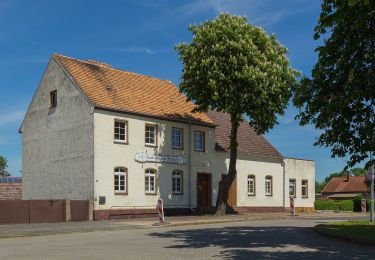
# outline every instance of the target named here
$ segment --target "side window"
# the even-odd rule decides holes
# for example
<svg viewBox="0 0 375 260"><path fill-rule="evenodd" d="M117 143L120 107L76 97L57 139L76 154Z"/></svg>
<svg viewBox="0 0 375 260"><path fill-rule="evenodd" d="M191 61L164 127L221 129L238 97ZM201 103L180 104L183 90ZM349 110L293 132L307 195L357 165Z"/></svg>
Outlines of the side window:
<svg viewBox="0 0 375 260"><path fill-rule="evenodd" d="M114 170L114 189L115 193L120 194L118 193L127 194L128 190L127 185L128 181L127 180L127 169L124 167L116 167Z"/></svg>
<svg viewBox="0 0 375 260"><path fill-rule="evenodd" d="M248 195L251 196L255 196L255 176L253 175L248 175L247 181L248 189Z"/></svg>
<svg viewBox="0 0 375 260"><path fill-rule="evenodd" d="M172 148L175 149L183 149L183 129L181 128L172 127Z"/></svg>
<svg viewBox="0 0 375 260"><path fill-rule="evenodd" d="M194 149L195 151L199 151L203 152L205 149L205 133L202 131L194 131Z"/></svg>
<svg viewBox="0 0 375 260"><path fill-rule="evenodd" d="M301 185L302 192L302 196L303 198L307 198L308 196L308 180L302 180Z"/></svg>
<svg viewBox="0 0 375 260"><path fill-rule="evenodd" d="M273 195L273 191L272 176L266 176L265 181L265 195L267 196L271 196Z"/></svg>
<svg viewBox="0 0 375 260"><path fill-rule="evenodd" d="M57 90L53 90L55 91L51 91L50 94L50 103L49 101L50 108L53 108L57 106Z"/></svg>
<svg viewBox="0 0 375 260"><path fill-rule="evenodd" d="M294 179L289 179L289 196L294 197L296 197L296 180Z"/></svg>
<svg viewBox="0 0 375 260"><path fill-rule="evenodd" d="M119 120L115 119L114 124L114 141L117 142L124 143L128 143L128 122L124 120Z"/></svg>
<svg viewBox="0 0 375 260"><path fill-rule="evenodd" d="M172 173L172 193L175 194L182 194L183 192L183 172L179 170L174 170Z"/></svg>
<svg viewBox="0 0 375 260"><path fill-rule="evenodd" d="M150 124L146 124L145 127L145 144L149 146L157 146L157 125Z"/></svg>
<svg viewBox="0 0 375 260"><path fill-rule="evenodd" d="M156 195L157 191L156 193L157 178L156 171L155 169L146 169L145 172L145 193L147 194Z"/></svg>

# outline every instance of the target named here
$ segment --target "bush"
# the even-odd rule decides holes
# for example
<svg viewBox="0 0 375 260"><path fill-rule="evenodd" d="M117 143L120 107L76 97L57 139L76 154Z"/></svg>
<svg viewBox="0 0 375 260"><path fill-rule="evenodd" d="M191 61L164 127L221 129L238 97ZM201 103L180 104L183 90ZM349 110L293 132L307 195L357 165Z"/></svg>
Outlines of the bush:
<svg viewBox="0 0 375 260"><path fill-rule="evenodd" d="M355 197L353 201L354 203L354 211L356 212L360 212L362 211L361 207L362 195L359 195ZM368 213L370 206L370 200L366 200L366 209Z"/></svg>
<svg viewBox="0 0 375 260"><path fill-rule="evenodd" d="M354 211L354 202L351 200L339 200L341 201L333 200L316 200L314 206L315 206L315 210L326 210L345 211Z"/></svg>

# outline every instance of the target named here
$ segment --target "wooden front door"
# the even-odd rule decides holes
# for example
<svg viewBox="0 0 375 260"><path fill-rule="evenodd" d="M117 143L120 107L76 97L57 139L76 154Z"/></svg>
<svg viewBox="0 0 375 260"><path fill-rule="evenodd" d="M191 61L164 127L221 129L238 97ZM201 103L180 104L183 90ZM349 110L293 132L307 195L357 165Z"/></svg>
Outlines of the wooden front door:
<svg viewBox="0 0 375 260"><path fill-rule="evenodd" d="M229 207L233 207L237 205L237 178L235 178L232 183L230 188L228 192L228 198L227 202ZM227 175L225 174L223 174L222 177L222 178Z"/></svg>
<svg viewBox="0 0 375 260"><path fill-rule="evenodd" d="M197 204L198 208L208 208L212 206L211 200L211 174L203 173L198 173L197 182Z"/></svg>

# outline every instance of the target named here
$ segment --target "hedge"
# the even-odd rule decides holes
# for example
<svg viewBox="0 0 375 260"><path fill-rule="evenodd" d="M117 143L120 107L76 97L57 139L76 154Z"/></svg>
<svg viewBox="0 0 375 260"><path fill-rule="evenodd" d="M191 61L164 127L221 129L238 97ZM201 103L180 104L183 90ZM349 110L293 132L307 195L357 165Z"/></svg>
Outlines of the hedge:
<svg viewBox="0 0 375 260"><path fill-rule="evenodd" d="M325 210L344 211L350 211L361 212L361 204L362 196L358 196L351 200L339 200L319 199L315 200L315 210ZM367 199L367 211L369 211L370 203L369 199L368 201Z"/></svg>

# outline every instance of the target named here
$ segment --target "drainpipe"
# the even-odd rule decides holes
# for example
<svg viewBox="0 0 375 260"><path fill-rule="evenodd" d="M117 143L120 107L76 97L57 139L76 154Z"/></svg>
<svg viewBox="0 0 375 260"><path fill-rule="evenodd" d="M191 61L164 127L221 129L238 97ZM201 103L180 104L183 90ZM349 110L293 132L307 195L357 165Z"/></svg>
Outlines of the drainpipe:
<svg viewBox="0 0 375 260"><path fill-rule="evenodd" d="M286 179L285 181L286 176L285 167L285 162L283 158L281 165L283 168L283 207L285 212L286 201L285 200L285 192L286 186L285 188Z"/></svg>
<svg viewBox="0 0 375 260"><path fill-rule="evenodd" d="M188 155L188 184L189 188L188 201L189 207L193 212L194 214L194 211L191 206L191 122L189 118L188 120Z"/></svg>

